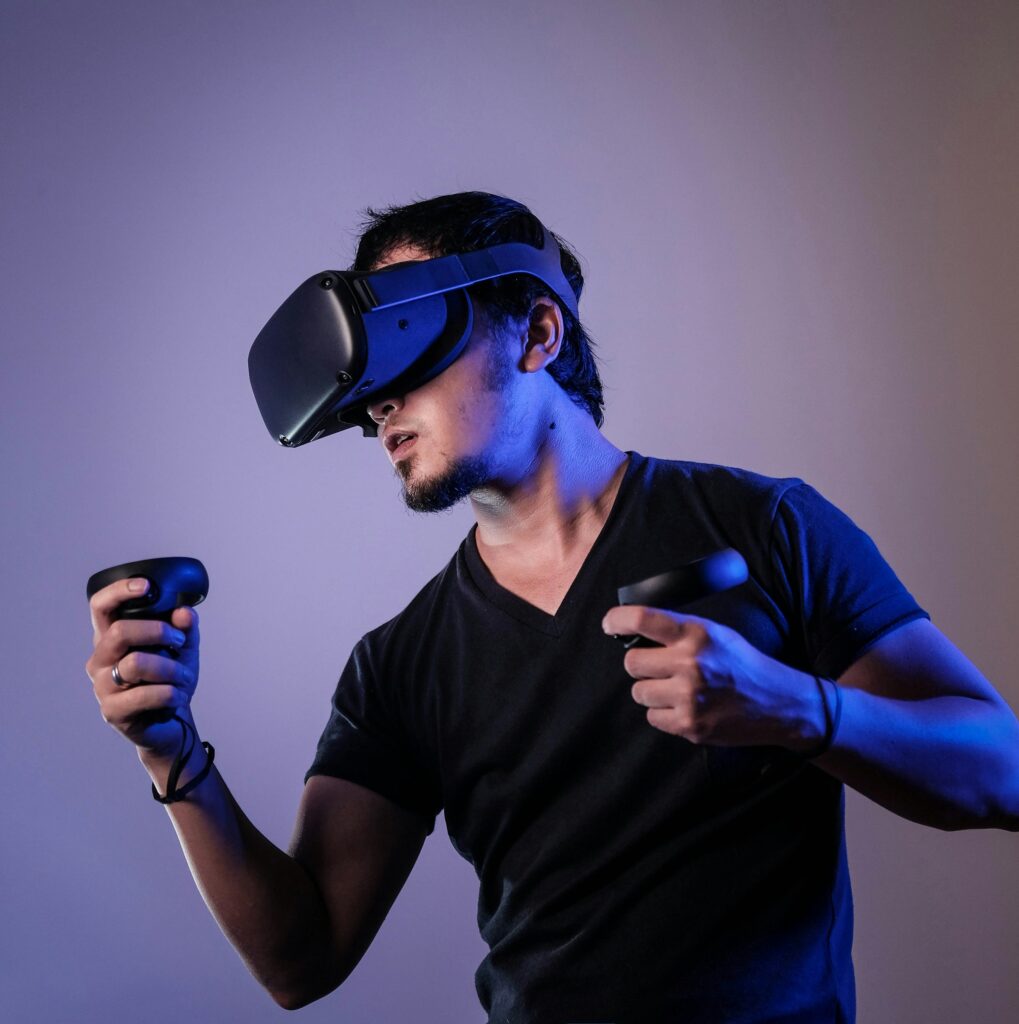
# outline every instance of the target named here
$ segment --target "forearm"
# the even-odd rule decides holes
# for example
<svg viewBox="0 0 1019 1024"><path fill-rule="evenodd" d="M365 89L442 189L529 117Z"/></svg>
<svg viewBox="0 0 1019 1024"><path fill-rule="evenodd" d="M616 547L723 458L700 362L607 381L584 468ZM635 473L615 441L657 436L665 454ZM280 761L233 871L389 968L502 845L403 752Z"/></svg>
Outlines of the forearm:
<svg viewBox="0 0 1019 1024"><path fill-rule="evenodd" d="M333 973L336 965L326 907L310 874L300 863L270 842L247 819L214 766L208 776L182 800L166 806L196 884L210 911L253 975L281 1005L292 1007L311 1001L334 987ZM156 788L163 794L172 758L138 752ZM180 779L182 786L204 765L204 753L199 745Z"/></svg>
<svg viewBox="0 0 1019 1024"><path fill-rule="evenodd" d="M1019 727L1007 708L993 701L961 696L942 696L919 700L896 700L843 684L841 720L833 747L813 763L879 804L908 819L943 829L994 827L1019 830Z"/></svg>

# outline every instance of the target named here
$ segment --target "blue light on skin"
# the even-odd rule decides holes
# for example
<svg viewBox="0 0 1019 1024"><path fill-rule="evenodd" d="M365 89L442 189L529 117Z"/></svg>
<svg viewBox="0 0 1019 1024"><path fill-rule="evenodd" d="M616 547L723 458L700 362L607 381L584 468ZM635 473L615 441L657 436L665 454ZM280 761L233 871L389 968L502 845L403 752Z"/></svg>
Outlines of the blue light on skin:
<svg viewBox="0 0 1019 1024"><path fill-rule="evenodd" d="M435 512L469 496L478 525L476 537L479 553L498 579L501 569L507 575L566 575L583 560L606 519L623 474L627 455L604 438L586 409L579 408L546 370L560 353L564 331L562 312L551 299L538 299L528 321L493 331L480 308L476 310L475 327L461 356L443 372L414 391L380 399L368 407L379 427L416 434L415 444L394 462L409 507ZM428 257L428 253L409 245L392 250L379 266Z"/></svg>

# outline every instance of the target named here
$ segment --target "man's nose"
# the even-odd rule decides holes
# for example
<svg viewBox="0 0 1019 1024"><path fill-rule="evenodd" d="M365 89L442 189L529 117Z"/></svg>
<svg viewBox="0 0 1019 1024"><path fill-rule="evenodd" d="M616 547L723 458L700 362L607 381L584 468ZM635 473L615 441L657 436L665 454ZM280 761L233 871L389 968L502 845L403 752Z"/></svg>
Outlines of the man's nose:
<svg viewBox="0 0 1019 1024"><path fill-rule="evenodd" d="M400 398L391 397L375 402L369 403L367 408L369 416L379 425L383 424L389 415L398 410L403 404Z"/></svg>

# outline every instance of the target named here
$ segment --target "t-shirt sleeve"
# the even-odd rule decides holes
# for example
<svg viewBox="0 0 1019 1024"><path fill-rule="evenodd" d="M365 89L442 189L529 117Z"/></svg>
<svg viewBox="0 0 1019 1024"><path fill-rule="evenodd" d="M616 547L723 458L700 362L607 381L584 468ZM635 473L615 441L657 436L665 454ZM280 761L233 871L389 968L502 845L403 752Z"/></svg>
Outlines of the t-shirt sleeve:
<svg viewBox="0 0 1019 1024"><path fill-rule="evenodd" d="M798 480L784 491L776 507L771 536L771 566L792 612L791 622L800 632L799 640L812 672L836 679L878 639L910 621L931 616L920 607L879 552L873 540L850 519L809 485Z"/></svg>
<svg viewBox="0 0 1019 1024"><path fill-rule="evenodd" d="M428 780L432 777L394 710L394 694L387 692L384 680L375 669L368 645L363 637L352 651L335 690L329 719L319 741L314 761L305 776L305 781L314 775L325 775L349 780L370 789L425 818L429 834L434 829L435 819L441 807L441 799Z"/></svg>

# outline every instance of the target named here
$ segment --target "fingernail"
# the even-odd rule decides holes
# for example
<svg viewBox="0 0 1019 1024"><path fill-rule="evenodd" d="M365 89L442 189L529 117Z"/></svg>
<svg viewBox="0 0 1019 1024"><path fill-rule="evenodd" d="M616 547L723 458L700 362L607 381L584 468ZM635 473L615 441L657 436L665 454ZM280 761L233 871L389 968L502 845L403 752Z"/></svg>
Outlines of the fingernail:
<svg viewBox="0 0 1019 1024"><path fill-rule="evenodd" d="M137 593L143 593L148 589L149 583L147 579L132 579L128 581L127 587L130 592Z"/></svg>
<svg viewBox="0 0 1019 1024"><path fill-rule="evenodd" d="M178 645L183 645L186 639L185 635L181 632L175 630L171 632L171 637L172 641Z"/></svg>

